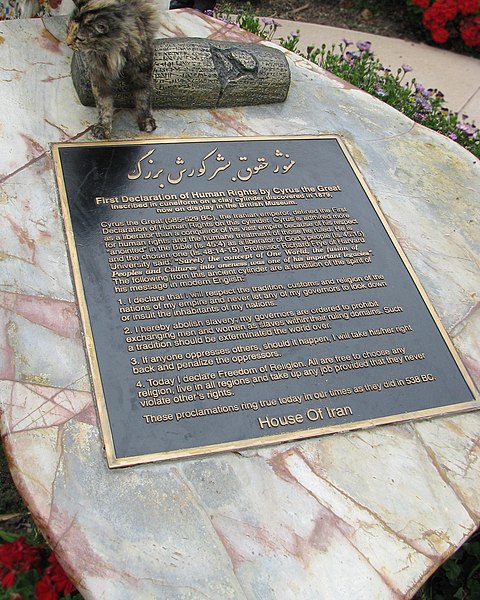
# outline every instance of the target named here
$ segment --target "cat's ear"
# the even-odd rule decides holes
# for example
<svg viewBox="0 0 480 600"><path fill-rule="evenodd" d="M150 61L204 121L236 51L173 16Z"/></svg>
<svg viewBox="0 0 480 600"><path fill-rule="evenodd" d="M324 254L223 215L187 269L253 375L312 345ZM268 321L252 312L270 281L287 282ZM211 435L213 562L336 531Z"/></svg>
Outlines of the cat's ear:
<svg viewBox="0 0 480 600"><path fill-rule="evenodd" d="M96 19L92 24L92 25L96 32L103 35L104 34L108 33L110 28L109 27L107 20L103 19Z"/></svg>

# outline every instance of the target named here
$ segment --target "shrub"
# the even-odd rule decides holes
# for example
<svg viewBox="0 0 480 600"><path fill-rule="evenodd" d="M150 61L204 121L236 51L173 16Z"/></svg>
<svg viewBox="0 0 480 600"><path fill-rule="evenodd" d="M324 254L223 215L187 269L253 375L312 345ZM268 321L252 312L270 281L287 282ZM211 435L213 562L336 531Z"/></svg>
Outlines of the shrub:
<svg viewBox="0 0 480 600"><path fill-rule="evenodd" d="M444 44L448 41L462 45L474 51L480 51L480 0L407 0L407 4L414 18L421 19L423 25L429 33L434 43Z"/></svg>
<svg viewBox="0 0 480 600"><path fill-rule="evenodd" d="M54 553L43 543L37 545L28 543L25 537L19 537L9 533L0 531L0 539L5 540L0 546L0 600L56 600L60 598L81 598L74 586L67 577L61 566L58 562Z"/></svg>
<svg viewBox="0 0 480 600"><path fill-rule="evenodd" d="M480 132L475 126L465 121L467 115L460 116L445 107L445 98L441 91L423 86L414 79L409 84L404 81L406 73L413 70L411 66L405 64L394 73L389 68L384 68L371 51L371 42L358 42L354 48L351 40L343 39L337 52L333 46L331 50L326 50L325 44L321 49L308 48L306 57L320 66L387 103L415 121L446 136L462 145L476 155L480 157Z"/></svg>

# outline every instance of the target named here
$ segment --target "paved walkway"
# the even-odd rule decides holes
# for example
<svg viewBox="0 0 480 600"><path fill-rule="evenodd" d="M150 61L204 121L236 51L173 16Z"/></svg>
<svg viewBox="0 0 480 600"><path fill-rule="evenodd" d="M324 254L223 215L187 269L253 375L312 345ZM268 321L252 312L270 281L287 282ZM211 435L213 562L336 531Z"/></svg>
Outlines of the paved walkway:
<svg viewBox="0 0 480 600"><path fill-rule="evenodd" d="M422 44L362 32L295 21L275 20L282 25L277 31L278 37L285 37L291 32L300 31L300 47L304 52L309 45L320 47L324 42L328 48L345 38L355 42L369 40L372 44L372 50L385 67L391 67L394 71L404 63L414 67L409 76L428 88L437 88L444 94L449 108L454 111L467 114L470 122L474 121L480 126L480 60Z"/></svg>

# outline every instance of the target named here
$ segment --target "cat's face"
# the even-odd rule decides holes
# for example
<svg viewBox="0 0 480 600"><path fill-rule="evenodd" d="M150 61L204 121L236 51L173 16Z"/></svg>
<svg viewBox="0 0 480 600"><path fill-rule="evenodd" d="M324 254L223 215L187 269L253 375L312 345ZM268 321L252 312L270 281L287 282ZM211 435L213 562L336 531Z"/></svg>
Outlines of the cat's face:
<svg viewBox="0 0 480 600"><path fill-rule="evenodd" d="M115 0L74 0L76 5L68 23L66 42L73 50L84 51L92 50L101 51L110 38L115 35L116 26L120 11L119 1Z"/></svg>

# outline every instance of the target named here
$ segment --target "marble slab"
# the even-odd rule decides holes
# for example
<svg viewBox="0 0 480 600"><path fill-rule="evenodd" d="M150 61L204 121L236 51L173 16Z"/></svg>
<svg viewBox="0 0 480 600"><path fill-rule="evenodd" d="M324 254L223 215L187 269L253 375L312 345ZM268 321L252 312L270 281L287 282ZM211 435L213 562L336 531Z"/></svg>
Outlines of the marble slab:
<svg viewBox="0 0 480 600"><path fill-rule="evenodd" d="M227 599L402 599L411 597L424 580L477 528L480 517L480 413L474 412L184 461L108 470L94 406L67 255L50 150L50 142L92 139L90 130L96 111L78 103L69 74L71 51L39 20L0 22L0 133L2 138L0 169L0 395L2 438L14 479L34 518L58 554L65 569L86 599ZM480 184L478 160L452 141L420 126L393 109L287 51L293 82L285 104L210 110L157 110L158 138L338 133L342 136L396 234L477 386L480 381L480 210L477 203ZM234 40L257 40L240 30L189 10L163 12L160 36L182 35ZM120 139L149 137L135 130L133 114L121 110L114 119L114 137Z"/></svg>

